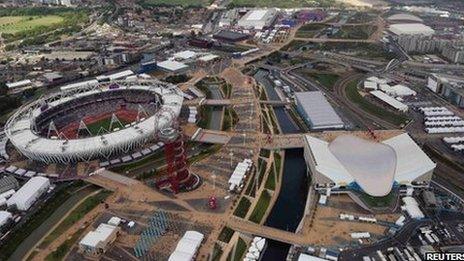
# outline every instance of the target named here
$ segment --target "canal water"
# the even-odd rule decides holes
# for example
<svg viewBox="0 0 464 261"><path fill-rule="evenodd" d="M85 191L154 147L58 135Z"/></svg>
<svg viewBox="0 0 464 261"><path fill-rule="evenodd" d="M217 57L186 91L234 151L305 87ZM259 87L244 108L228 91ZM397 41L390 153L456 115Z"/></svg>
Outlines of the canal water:
<svg viewBox="0 0 464 261"><path fill-rule="evenodd" d="M282 181L282 185L280 190L280 194L267 219L264 225L288 231L295 232L304 214L308 190L308 179L306 175L306 164L303 155L303 149L287 149L285 152L285 157ZM268 261L282 261L286 259L290 246L291 245L271 240L268 240L268 244L261 260Z"/></svg>
<svg viewBox="0 0 464 261"><path fill-rule="evenodd" d="M297 133L301 132L299 128L291 118L287 111L286 112L285 107L277 106L273 108L275 113L280 127L283 133L286 134ZM274 87L273 83L267 77L269 73L263 70L259 70L254 76L256 80L264 86L269 101L281 101L281 100Z"/></svg>

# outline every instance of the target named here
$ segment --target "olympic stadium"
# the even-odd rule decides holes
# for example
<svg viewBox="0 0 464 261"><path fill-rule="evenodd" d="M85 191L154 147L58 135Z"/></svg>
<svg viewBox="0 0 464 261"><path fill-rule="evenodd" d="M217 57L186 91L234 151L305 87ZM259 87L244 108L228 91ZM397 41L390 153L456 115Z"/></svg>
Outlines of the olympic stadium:
<svg viewBox="0 0 464 261"><path fill-rule="evenodd" d="M140 147L156 137L158 130L171 127L179 115L183 100L183 93L174 85L153 79L138 79L134 80L116 81L102 83L94 82L82 85L55 93L23 106L11 116L5 127L5 133L16 150L29 159L45 163L66 163L88 161L96 159L107 159L113 156L129 152Z"/></svg>

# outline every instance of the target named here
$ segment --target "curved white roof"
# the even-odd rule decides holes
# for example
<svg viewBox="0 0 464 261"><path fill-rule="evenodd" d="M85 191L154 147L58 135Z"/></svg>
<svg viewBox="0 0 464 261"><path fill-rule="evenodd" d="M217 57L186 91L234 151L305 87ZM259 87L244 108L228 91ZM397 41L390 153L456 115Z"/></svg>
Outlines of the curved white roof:
<svg viewBox="0 0 464 261"><path fill-rule="evenodd" d="M95 85L85 85L55 94L34 102L19 109L8 121L5 128L5 132L12 143L22 154L31 159L48 163L53 162L65 163L75 161L83 161L99 157L107 157L116 152L127 151L143 144L154 137L155 131L171 125L172 121L179 115L183 100L182 92L176 86L155 80L140 79L133 81L117 81ZM76 98L95 94L101 92L108 92L112 91L109 87L112 83L117 83L120 89L133 89L150 91L161 96L163 103L159 111L148 118L121 130L102 135L79 139L66 140L45 138L39 135L32 129L36 117L41 113L40 106L44 100L52 107L72 100Z"/></svg>
<svg viewBox="0 0 464 261"><path fill-rule="evenodd" d="M392 21L408 21L419 22L419 23L424 21L420 18L414 15L403 13L399 13L401 14L395 14L388 17L387 20Z"/></svg>
<svg viewBox="0 0 464 261"><path fill-rule="evenodd" d="M388 195L392 187L395 174L396 160L396 156L395 152L390 146L362 139L358 137L350 135L343 135L337 137L334 141L330 143L329 148L333 155L338 159L340 163L351 175L357 183L367 194L378 197Z"/></svg>
<svg viewBox="0 0 464 261"><path fill-rule="evenodd" d="M389 194L395 181L402 184L407 184L432 171L436 165L420 148L411 138L407 133L404 133L379 143L362 139L358 137L350 135L344 135L338 136L335 140L330 143L308 135L306 136L306 140L315 162L315 168L318 173L326 177L332 181L340 185L345 185L354 181L362 188L364 192L372 196L378 197L385 196Z"/></svg>

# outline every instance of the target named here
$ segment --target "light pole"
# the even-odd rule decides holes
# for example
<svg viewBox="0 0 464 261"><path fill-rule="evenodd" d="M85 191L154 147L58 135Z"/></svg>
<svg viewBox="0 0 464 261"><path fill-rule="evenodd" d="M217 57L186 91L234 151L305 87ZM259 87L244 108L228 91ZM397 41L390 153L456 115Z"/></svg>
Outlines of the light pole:
<svg viewBox="0 0 464 261"><path fill-rule="evenodd" d="M230 166L232 169L233 165L233 159L234 153L232 151L229 153L230 159Z"/></svg>

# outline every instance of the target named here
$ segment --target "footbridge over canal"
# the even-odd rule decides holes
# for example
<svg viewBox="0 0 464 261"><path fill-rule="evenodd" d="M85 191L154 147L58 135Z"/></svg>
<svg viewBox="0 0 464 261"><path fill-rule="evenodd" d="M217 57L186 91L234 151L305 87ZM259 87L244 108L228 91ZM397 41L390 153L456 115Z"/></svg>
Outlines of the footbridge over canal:
<svg viewBox="0 0 464 261"><path fill-rule="evenodd" d="M310 243L308 239L304 235L287 231L282 230L258 224L238 218L233 217L227 222L227 226L236 231L246 234L263 237L274 240L294 245L307 245Z"/></svg>

